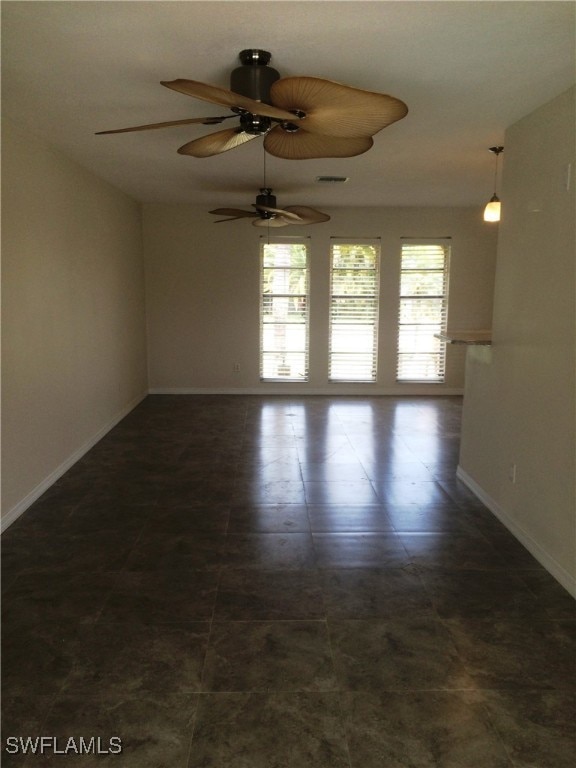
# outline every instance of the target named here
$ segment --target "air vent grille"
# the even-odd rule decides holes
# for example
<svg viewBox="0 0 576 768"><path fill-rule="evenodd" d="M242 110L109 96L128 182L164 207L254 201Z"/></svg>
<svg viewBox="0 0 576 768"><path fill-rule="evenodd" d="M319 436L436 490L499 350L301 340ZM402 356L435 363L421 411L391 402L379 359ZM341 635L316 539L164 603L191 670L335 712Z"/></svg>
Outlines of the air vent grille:
<svg viewBox="0 0 576 768"><path fill-rule="evenodd" d="M328 184L334 184L345 183L350 179L348 177L336 176L319 176L315 178L317 183Z"/></svg>

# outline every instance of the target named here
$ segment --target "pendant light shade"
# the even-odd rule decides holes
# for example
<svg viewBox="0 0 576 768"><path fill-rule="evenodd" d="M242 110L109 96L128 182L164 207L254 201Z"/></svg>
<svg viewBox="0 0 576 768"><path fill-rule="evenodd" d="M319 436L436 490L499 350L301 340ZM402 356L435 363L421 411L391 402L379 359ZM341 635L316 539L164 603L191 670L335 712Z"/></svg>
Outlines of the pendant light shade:
<svg viewBox="0 0 576 768"><path fill-rule="evenodd" d="M494 179L494 187L495 191L485 208L483 217L485 222L496 222L500 221L501 213L501 203L496 193L497 186L498 164L498 159L504 148L503 146L495 146L488 149L496 155L496 161Z"/></svg>
<svg viewBox="0 0 576 768"><path fill-rule="evenodd" d="M499 199L495 193L487 204L484 210L484 221L491 222L498 222L500 219L501 207L501 203Z"/></svg>

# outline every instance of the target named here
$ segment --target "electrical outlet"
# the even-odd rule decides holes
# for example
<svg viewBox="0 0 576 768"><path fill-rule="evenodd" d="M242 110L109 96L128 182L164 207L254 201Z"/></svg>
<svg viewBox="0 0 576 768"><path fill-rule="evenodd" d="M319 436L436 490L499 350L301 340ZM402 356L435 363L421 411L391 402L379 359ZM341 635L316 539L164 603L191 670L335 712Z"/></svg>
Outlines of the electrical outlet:
<svg viewBox="0 0 576 768"><path fill-rule="evenodd" d="M517 467L515 463L512 463L510 466L508 475L509 479L512 484L516 484L517 474Z"/></svg>
<svg viewBox="0 0 576 768"><path fill-rule="evenodd" d="M239 373L241 369L240 365L241 364L237 362L233 364L233 372L235 373Z"/></svg>

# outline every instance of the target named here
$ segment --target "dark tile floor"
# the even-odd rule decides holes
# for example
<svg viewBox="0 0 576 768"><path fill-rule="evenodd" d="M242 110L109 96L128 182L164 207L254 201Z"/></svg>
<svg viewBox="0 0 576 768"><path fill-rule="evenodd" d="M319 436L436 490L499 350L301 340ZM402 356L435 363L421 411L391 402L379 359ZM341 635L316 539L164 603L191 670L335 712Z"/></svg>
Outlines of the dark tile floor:
<svg viewBox="0 0 576 768"><path fill-rule="evenodd" d="M25 513L3 536L3 736L102 737L103 750L112 735L122 738L122 754L35 756L2 752L4 766L121 766L125 768L573 768L576 756L574 704L576 616L572 599L456 479L461 407L459 398L150 396Z"/></svg>

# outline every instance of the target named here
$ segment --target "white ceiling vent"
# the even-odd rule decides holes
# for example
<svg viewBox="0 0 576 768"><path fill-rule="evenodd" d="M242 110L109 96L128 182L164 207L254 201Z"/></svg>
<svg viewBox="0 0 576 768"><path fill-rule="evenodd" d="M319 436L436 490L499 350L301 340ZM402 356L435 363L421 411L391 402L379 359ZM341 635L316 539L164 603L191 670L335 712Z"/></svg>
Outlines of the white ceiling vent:
<svg viewBox="0 0 576 768"><path fill-rule="evenodd" d="M348 177L336 176L316 176L316 182L322 184L334 184L345 183L350 179Z"/></svg>

